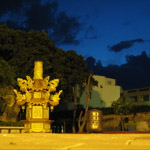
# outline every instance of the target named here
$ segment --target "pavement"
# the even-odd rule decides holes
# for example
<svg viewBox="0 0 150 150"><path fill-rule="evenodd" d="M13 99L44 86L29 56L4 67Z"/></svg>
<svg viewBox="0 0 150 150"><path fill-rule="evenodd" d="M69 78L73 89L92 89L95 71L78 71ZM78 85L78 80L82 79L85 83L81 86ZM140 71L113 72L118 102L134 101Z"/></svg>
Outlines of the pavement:
<svg viewBox="0 0 150 150"><path fill-rule="evenodd" d="M142 150L147 149L145 150L150 150L150 133L140 134L131 133L127 134L107 134L102 133L94 134L66 134L46 133L29 133L7 134L1 133L0 136L0 150L34 150L32 149L41 150L92 150L103 150L107 149L112 150L116 149L123 150L139 149Z"/></svg>

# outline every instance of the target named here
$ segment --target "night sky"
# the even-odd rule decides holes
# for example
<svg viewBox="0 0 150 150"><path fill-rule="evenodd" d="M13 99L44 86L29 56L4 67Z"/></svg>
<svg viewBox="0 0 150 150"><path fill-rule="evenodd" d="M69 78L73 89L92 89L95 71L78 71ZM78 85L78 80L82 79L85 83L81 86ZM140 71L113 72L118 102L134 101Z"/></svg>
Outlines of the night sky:
<svg viewBox="0 0 150 150"><path fill-rule="evenodd" d="M113 74L110 77L116 78L119 82L120 85L125 85L124 87L130 88L150 86L150 81L148 81L150 74L150 51L150 0L1 0L0 5L0 24L6 23L10 27L16 29L46 31L59 48L66 50L75 50L79 54L83 55L85 59L91 56L96 59L96 61L100 60L102 65L101 72L98 74L108 75ZM130 78L130 86L124 84L128 82ZM140 85L136 84L139 80L141 81ZM114 66L110 67L110 65L118 65ZM145 80L141 80L146 76ZM133 79L135 79L135 83L133 83ZM130 71L130 74L125 74ZM115 69L118 73L114 72Z"/></svg>
<svg viewBox="0 0 150 150"><path fill-rule="evenodd" d="M100 60L103 66L110 64L115 64L120 65L126 63L126 55L140 55L142 51L146 51L149 56L150 38L149 39L150 31L150 10L149 8L150 4L150 0L56 0L58 1L52 0L2 0L0 6L0 23L7 23L9 27L18 28L22 28L40 30L44 30L48 32L52 40L56 42L57 46L65 50L69 50L71 49L77 51L78 54L82 54L86 58L90 56L94 57L96 60Z"/></svg>
<svg viewBox="0 0 150 150"><path fill-rule="evenodd" d="M92 56L97 60L101 60L103 65L114 64L118 64L118 65L122 64L126 62L125 55L140 55L142 51L146 51L149 55L150 41L150 11L149 7L150 7L150 0L80 0L59 0L60 7L59 8L64 11L68 14L72 16L78 16L80 20L83 24L81 31L76 38L80 40L80 44L75 46L64 46L65 49L76 49L79 53L84 55L85 57Z"/></svg>

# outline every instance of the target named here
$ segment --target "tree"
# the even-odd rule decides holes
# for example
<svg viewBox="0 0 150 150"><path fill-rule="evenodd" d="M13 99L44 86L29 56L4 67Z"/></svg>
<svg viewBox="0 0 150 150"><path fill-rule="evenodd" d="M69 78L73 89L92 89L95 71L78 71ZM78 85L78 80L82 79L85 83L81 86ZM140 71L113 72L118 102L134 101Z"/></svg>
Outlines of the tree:
<svg viewBox="0 0 150 150"><path fill-rule="evenodd" d="M81 85L83 84L85 79L88 77L89 73L85 62L83 56L79 55L74 51L73 50L67 51L55 47L55 43L53 43L45 32L33 31L33 30L28 32L19 30L14 30L9 28L5 25L0 25L0 54L3 60L6 62L12 67L15 74L15 81L17 77L21 78L25 78L27 74L28 75L32 77L33 77L33 75L34 61L39 60L43 61L44 65L44 76L46 76L50 75L51 80L52 79L57 78L61 81L60 82L58 89L62 89L63 90L62 99L67 102L74 102L75 109L74 112L74 118L76 118L77 99L76 96L77 85Z"/></svg>
<svg viewBox="0 0 150 150"><path fill-rule="evenodd" d="M103 69L102 64L100 60L99 59L96 63L95 67L94 72L95 75L102 74L103 73Z"/></svg>
<svg viewBox="0 0 150 150"><path fill-rule="evenodd" d="M56 49L55 44L53 43L45 32L31 31L28 32L19 30L14 30L9 28L5 25L0 25L0 94L1 102L0 106L2 107L6 105L9 104L10 100L9 97L7 100L6 98L12 90L12 89L17 87L17 82L16 82L18 77L23 78L27 75L33 76L33 71L34 61L39 59L43 61L44 61L44 69L47 74L45 75L49 74L49 73L51 66L51 60L54 56ZM3 94L6 90L7 88L7 90L6 94ZM1 108L1 111L5 109Z"/></svg>
<svg viewBox="0 0 150 150"><path fill-rule="evenodd" d="M95 71L95 66L96 62L95 58L94 58L90 56L90 58L89 56L86 60L87 66L88 64L88 69L93 72Z"/></svg>
<svg viewBox="0 0 150 150"><path fill-rule="evenodd" d="M44 63L44 71L45 69L47 74L48 73L51 67L51 61L54 56L55 51L56 53L56 48L54 43L53 43L45 32L33 31L29 31L29 32L18 30L14 30L9 28L5 25L0 25L0 55L4 60L8 62L9 65L13 66L16 73L17 77L21 77L25 78L26 74L27 75L33 76L33 69L34 61L37 60L42 60Z"/></svg>
<svg viewBox="0 0 150 150"><path fill-rule="evenodd" d="M16 84L15 76L16 78L16 76L12 66L7 63L7 61L6 61L1 58L0 59L0 87L14 85Z"/></svg>
<svg viewBox="0 0 150 150"><path fill-rule="evenodd" d="M55 57L52 62L53 64L53 68L54 76L58 77L60 80L60 86L63 90L66 95L65 98L65 100L68 104L68 102L72 102L74 103L73 120L72 131L75 132L76 132L75 127L76 114L78 101L79 98L77 96L77 86L82 86L85 80L88 76L89 74L89 70L88 72L86 64L83 57L84 56L78 55L75 51L71 50L67 51L66 52L60 49L57 49L57 53L56 53Z"/></svg>
<svg viewBox="0 0 150 150"><path fill-rule="evenodd" d="M79 133L83 132L83 130L85 126L87 120L88 110L90 99L91 95L90 90L91 92L91 82L92 74L90 74L88 78L88 80L89 81L85 82L86 93L87 91L86 98L86 104L85 111L83 116L82 118L83 111L80 112L80 115L78 120L78 124L79 130L78 131Z"/></svg>
<svg viewBox="0 0 150 150"><path fill-rule="evenodd" d="M0 114L2 115L4 112L8 103L8 101L11 102L8 100L11 100L8 95L10 95L10 94L12 91L12 85L13 87L16 83L15 77L15 73L12 66L9 65L6 61L1 58L0 59Z"/></svg>
<svg viewBox="0 0 150 150"><path fill-rule="evenodd" d="M129 102L125 101L125 98L124 97L120 97L117 101L113 101L111 106L112 106L113 109L115 114L120 115L121 119L121 125L123 132L124 130L124 116L123 115L129 114L131 109L131 104Z"/></svg>

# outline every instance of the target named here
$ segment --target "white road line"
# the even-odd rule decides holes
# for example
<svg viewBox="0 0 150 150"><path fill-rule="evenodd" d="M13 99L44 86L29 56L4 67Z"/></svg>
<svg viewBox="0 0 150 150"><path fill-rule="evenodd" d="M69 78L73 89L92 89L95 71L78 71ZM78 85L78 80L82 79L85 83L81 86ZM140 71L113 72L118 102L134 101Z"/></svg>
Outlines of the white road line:
<svg viewBox="0 0 150 150"><path fill-rule="evenodd" d="M77 147L83 145L85 143L77 143L79 144L72 145L62 148L63 149L69 149Z"/></svg>
<svg viewBox="0 0 150 150"><path fill-rule="evenodd" d="M132 140L127 140L125 143L125 145L129 145L134 141Z"/></svg>

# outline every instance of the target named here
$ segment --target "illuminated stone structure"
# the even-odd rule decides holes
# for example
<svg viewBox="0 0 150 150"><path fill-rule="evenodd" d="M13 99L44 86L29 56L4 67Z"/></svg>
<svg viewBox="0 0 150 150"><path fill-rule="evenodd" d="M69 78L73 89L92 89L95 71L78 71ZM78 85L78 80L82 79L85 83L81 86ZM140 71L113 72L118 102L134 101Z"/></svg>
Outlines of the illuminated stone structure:
<svg viewBox="0 0 150 150"><path fill-rule="evenodd" d="M51 129L51 120L49 120L49 108L52 109L57 105L59 104L60 97L59 97L62 92L62 90L60 90L57 94L56 90L57 85L58 87L59 79L55 79L50 81L49 80L50 77L48 76L43 79L43 62L39 61L36 61L34 65L34 76L33 81L31 77L27 76L26 75L26 80L19 78L17 80L20 87L20 91L22 92L17 92L19 91L15 90L14 91L16 94L17 103L22 106L23 109L27 108L26 109L26 120L23 120L24 126L24 132L52 132ZM53 93L52 95L51 92L53 92ZM54 92L55 92L56 92L55 95Z"/></svg>

